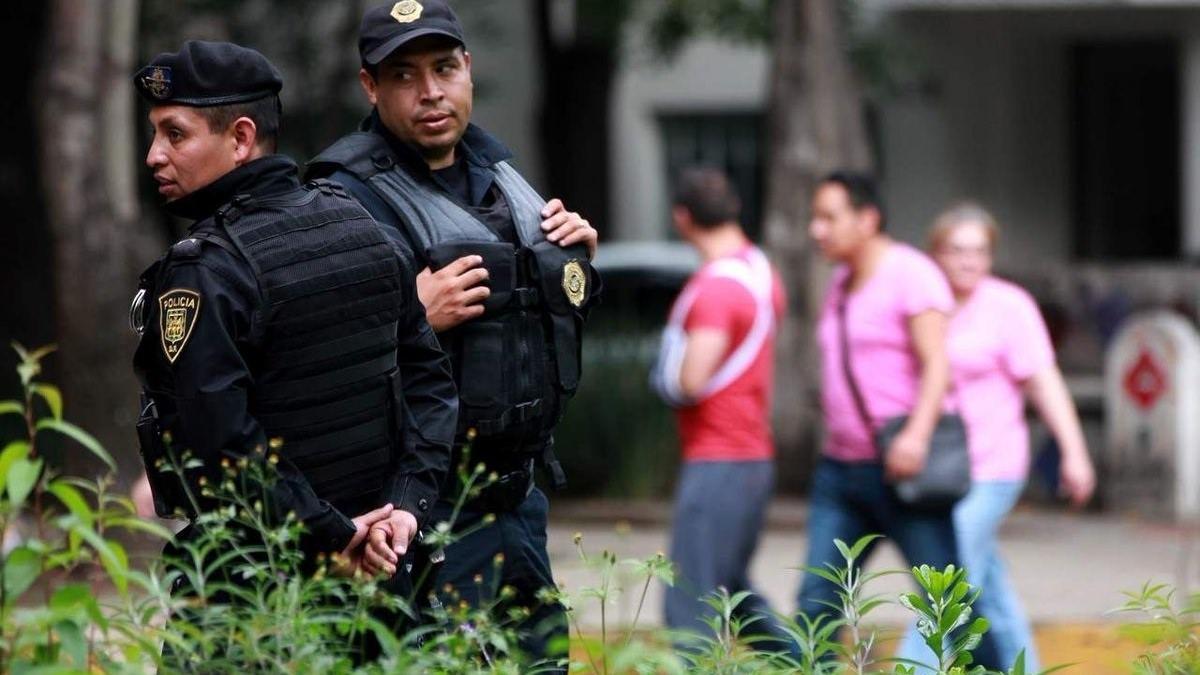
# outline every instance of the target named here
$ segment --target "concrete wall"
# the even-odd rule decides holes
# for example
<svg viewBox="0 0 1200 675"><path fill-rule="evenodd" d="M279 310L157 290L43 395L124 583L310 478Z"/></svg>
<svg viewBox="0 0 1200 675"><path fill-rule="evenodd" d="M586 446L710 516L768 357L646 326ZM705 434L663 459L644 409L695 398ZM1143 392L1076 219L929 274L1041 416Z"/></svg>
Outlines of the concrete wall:
<svg viewBox="0 0 1200 675"><path fill-rule="evenodd" d="M638 48L640 41L632 34L627 43L614 87L612 123L612 209L615 237L624 240L649 240L666 238L669 230L668 212L670 187L667 183L663 143L656 115L665 112L738 112L762 110L765 105L768 59L766 48L738 46L712 40L695 40L673 59L665 60Z"/></svg>

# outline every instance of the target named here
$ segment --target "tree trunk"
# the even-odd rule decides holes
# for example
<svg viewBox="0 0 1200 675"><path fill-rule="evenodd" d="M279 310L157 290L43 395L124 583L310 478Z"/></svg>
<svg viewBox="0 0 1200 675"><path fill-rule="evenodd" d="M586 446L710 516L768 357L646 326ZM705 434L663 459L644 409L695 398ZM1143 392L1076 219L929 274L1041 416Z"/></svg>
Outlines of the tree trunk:
<svg viewBox="0 0 1200 675"><path fill-rule="evenodd" d="M53 244L56 330L60 352L52 358L67 402L66 415L96 435L117 459L125 476L136 472L133 426L137 411L136 384L129 365L136 339L127 326L128 307L139 273L163 248L152 227L140 222L135 173L140 164L135 126L135 99L130 78L134 69L138 0L53 0L50 5L38 90L33 97L39 130L41 182ZM98 466L75 445L66 445L62 464L71 471L87 471Z"/></svg>
<svg viewBox="0 0 1200 675"><path fill-rule="evenodd" d="M772 66L768 112L769 157L764 231L767 246L781 272L790 300L790 310L781 330L778 350L775 423L780 454L781 484L804 485L816 455L819 425L819 362L812 336L827 275L827 266L816 263L807 233L810 196L821 175L838 168L868 169L872 165L859 90L847 58L837 0L775 0L773 12Z"/></svg>
<svg viewBox="0 0 1200 675"><path fill-rule="evenodd" d="M547 193L546 198L561 198L568 208L583 215L603 236L612 231L609 221L610 114L612 86L618 63L617 47L620 27L628 13L628 3L576 0L573 36L557 36L551 25L551 0L538 0L534 5L541 69L540 139Z"/></svg>

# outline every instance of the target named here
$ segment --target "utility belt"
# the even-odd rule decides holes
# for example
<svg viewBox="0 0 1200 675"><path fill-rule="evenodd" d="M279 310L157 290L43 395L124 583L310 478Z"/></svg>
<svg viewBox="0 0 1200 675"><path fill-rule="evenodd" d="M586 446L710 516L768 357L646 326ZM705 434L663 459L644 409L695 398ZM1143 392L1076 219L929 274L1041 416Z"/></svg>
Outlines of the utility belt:
<svg viewBox="0 0 1200 675"><path fill-rule="evenodd" d="M566 486L566 477L554 453L553 438L538 446L533 446L523 449L513 449L503 452L504 458L510 463L508 469L497 471L498 477L479 489L478 494L467 498L464 504L474 510L488 512L510 512L520 506L534 488L537 469L542 468L553 489L559 490ZM463 485L452 471L442 490L443 499L455 503L462 498ZM500 452L472 449L472 462L481 461L489 468L487 473L491 473L490 458L500 456ZM511 464L513 457L523 457L515 466Z"/></svg>

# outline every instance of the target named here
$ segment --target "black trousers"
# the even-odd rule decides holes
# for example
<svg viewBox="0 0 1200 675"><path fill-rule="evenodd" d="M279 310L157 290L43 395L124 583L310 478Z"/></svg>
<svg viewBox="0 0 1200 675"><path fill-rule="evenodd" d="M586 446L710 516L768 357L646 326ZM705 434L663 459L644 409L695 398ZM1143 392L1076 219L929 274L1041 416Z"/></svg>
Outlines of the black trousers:
<svg viewBox="0 0 1200 675"><path fill-rule="evenodd" d="M498 616L513 606L529 609L529 617L516 626L520 634L520 647L531 660L566 658L568 627L565 609L558 603L547 603L537 598L540 590L554 587L547 547L548 499L536 486L514 510L494 512L496 521L472 532L446 549L444 563L439 571L436 585L441 601L448 606L464 601L473 607L485 607L497 603L501 589L507 585L516 592L512 598L497 605ZM454 524L455 532L475 528L489 512L468 502ZM435 506L432 522L449 521L454 504L444 499ZM503 554L503 562L497 562L497 555Z"/></svg>

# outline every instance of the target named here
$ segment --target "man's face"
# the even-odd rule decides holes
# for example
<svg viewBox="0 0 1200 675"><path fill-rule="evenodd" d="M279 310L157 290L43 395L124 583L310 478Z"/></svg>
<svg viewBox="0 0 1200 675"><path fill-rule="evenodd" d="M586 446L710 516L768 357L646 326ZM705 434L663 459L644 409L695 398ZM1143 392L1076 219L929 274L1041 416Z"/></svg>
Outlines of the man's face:
<svg viewBox="0 0 1200 675"><path fill-rule="evenodd" d="M809 227L810 235L828 259L843 262L852 258L866 241L878 231L878 212L871 208L856 208L851 201L848 193L842 185L835 183L822 183L814 195L812 206L812 217Z"/></svg>
<svg viewBox="0 0 1200 675"><path fill-rule="evenodd" d="M369 100L377 109L384 125L401 140L417 148L433 166L451 156L453 149L464 134L471 115L473 90L470 55L443 37L417 38L380 62L375 78L365 71L359 75Z"/></svg>
<svg viewBox="0 0 1200 675"><path fill-rule="evenodd" d="M149 115L153 130L153 138L145 162L152 170L160 193L170 202L199 190L236 168L237 142L232 131L214 132L210 130L207 120L192 107L179 105L154 106Z"/></svg>

